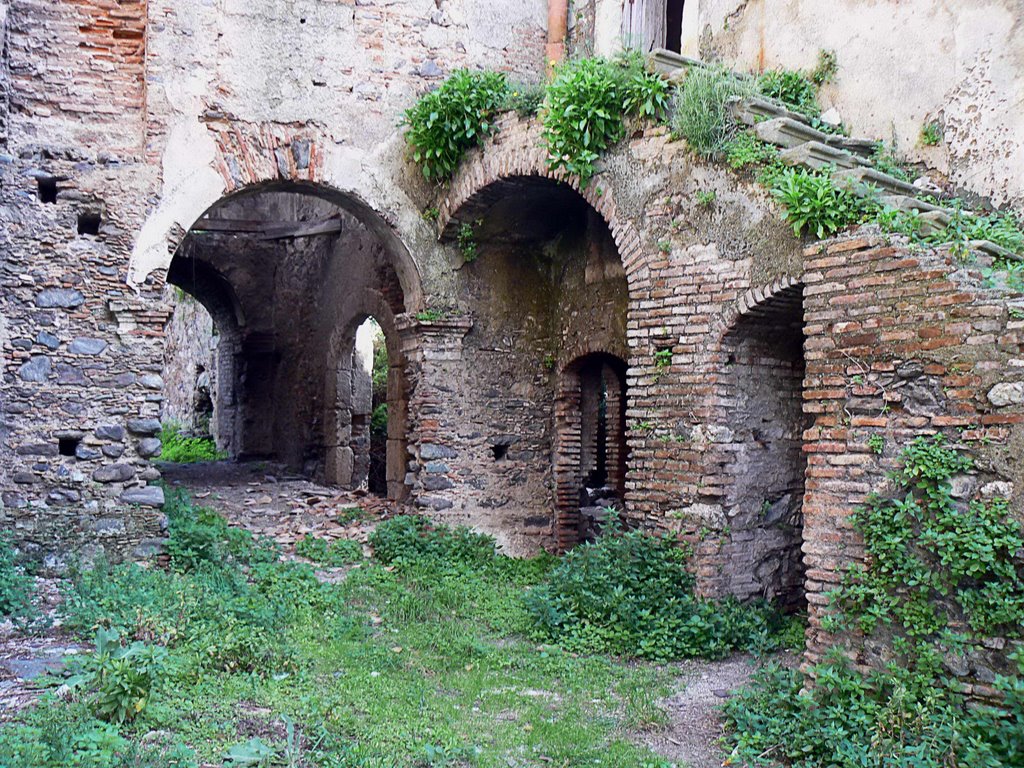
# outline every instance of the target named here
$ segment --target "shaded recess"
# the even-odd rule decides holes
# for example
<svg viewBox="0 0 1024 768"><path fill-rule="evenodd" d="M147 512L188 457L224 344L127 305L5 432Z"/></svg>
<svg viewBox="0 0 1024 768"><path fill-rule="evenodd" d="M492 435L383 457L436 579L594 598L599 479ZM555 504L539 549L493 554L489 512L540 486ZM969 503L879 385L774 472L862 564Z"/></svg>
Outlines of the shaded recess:
<svg viewBox="0 0 1024 768"><path fill-rule="evenodd" d="M556 408L556 433L557 437L556 468L557 499L556 542L560 550L566 550L579 543L593 540L601 531L608 509L623 510L628 450L626 439L626 364L621 358L603 353L591 353L575 360L561 372Z"/></svg>
<svg viewBox="0 0 1024 768"><path fill-rule="evenodd" d="M724 338L725 372L719 381L718 396L725 409L726 440L718 445L725 482L724 509L728 528L720 554L723 564L721 591L743 598L761 597L777 601L787 609L805 608L802 561L804 480L807 459L803 451L803 433L810 423L803 411L803 381L805 373L802 286L796 285L781 290L744 313Z"/></svg>
<svg viewBox="0 0 1024 768"><path fill-rule="evenodd" d="M357 328L370 314L378 318L389 352L389 397L388 452L397 454L389 463L385 487L393 498L403 494L405 425L404 368L394 317L405 312L405 281L416 279L407 253L397 252L393 237L381 236L387 228L339 195L308 185L287 184L253 188L218 202L192 226L172 259L167 280L199 301L212 317L216 335L210 431L220 449L236 460L263 459L282 463L293 471L349 487L366 486L370 445L360 430L363 417L353 396L353 364Z"/></svg>
<svg viewBox="0 0 1024 768"><path fill-rule="evenodd" d="M532 536L543 536L566 548L582 540L577 523L570 538L562 537L566 513L579 522L581 505L593 508L597 498L581 499L584 487L606 488L608 502L621 506L626 465L624 430L620 423L625 412L626 322L629 296L626 277L613 236L601 215L570 185L547 178L525 176L500 179L476 192L458 209L444 231L448 239L472 231L477 257L461 267L462 295L475 324L464 340L465 399L461 406L467 435L480 435L479 466L467 491L477 506L492 511L486 521L506 544ZM586 467L580 463L585 429ZM604 417L607 407L616 412Z"/></svg>

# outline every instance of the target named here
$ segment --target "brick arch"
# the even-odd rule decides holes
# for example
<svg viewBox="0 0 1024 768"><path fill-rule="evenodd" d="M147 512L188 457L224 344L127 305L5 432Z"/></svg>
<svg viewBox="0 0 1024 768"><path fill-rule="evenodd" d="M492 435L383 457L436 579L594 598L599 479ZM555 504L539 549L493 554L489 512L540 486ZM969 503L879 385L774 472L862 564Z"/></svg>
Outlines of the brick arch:
<svg viewBox="0 0 1024 768"><path fill-rule="evenodd" d="M228 199L268 191L290 191L306 193L331 202L354 216L381 241L390 256L402 286L407 311L414 312L424 306L422 281L418 265L393 223L393 217L373 206L358 189L346 187L365 183L363 179L345 179L342 184L331 176L326 161L331 139L312 129L273 124L217 123L209 126L201 146L196 146L197 165L181 174L179 183L168 185L159 207L147 220L137 238L129 263L129 283L139 285L154 270L165 276L172 260L195 223L211 210Z"/></svg>
<svg viewBox="0 0 1024 768"><path fill-rule="evenodd" d="M649 270L642 240L634 223L621 212L614 186L614 174L598 175L583 188L577 176L549 167L546 152L541 144L538 129L526 123L519 122L507 125L497 134L498 139L469 154L460 165L439 208L438 233L441 240L451 240L462 224L474 221L482 210L520 182L544 179L571 187L602 217L609 229L626 273L627 283L631 294L645 286L649 278Z"/></svg>
<svg viewBox="0 0 1024 768"><path fill-rule="evenodd" d="M625 419L628 396L626 387L628 366L626 360L617 354L596 347L590 351L572 355L559 371L555 403L554 475L555 483L555 543L559 551L565 551L580 542L581 527L580 496L582 490L581 477L584 460L584 373L589 364L613 371L620 385L616 390L608 393L607 407L610 417L606 417L608 447L613 448L612 456L606 456L610 485L616 487L624 501L628 450Z"/></svg>
<svg viewBox="0 0 1024 768"><path fill-rule="evenodd" d="M718 426L705 457L705 471L716 478L723 530L716 557L730 564L705 583L704 590L713 595L734 594L744 599L762 596L779 600L786 609L804 609L802 542L802 516L806 459L803 449L803 434L809 423L803 408L804 380L802 282L795 277L784 277L744 292L726 314L724 329L717 340L713 388L712 422Z"/></svg>

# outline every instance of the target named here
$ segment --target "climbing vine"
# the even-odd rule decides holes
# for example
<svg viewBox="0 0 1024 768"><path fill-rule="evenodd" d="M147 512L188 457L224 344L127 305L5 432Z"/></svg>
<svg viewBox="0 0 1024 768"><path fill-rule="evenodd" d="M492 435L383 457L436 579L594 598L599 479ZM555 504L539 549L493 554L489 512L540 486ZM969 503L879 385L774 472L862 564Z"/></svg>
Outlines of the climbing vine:
<svg viewBox="0 0 1024 768"><path fill-rule="evenodd" d="M864 543L864 562L849 568L840 586L830 594L832 612L821 623L828 632L859 632L861 654L867 654L875 669L865 674L852 668L847 654L838 649L813 669L814 685L806 689L801 674L776 668L768 670L726 707L736 753L754 765L783 760L794 766L880 767L885 766L980 766L986 768L1024 764L1024 645L1005 651L1011 668L998 675L986 665L996 665L982 650L1024 637L1024 532L1001 497L958 499L953 495L953 479L972 471L973 461L938 437L916 439L904 450L902 467L891 475L892 493L873 496L851 518ZM988 678L1002 698L1000 704L972 705L956 674Z"/></svg>

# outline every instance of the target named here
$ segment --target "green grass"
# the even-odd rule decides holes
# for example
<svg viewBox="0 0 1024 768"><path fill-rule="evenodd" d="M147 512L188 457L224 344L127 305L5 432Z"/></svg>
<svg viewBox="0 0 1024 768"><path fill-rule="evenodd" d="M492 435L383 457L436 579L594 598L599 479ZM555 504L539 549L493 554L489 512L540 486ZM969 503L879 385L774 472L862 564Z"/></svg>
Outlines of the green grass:
<svg viewBox="0 0 1024 768"><path fill-rule="evenodd" d="M579 765L652 768L670 765L630 740L630 729L657 727L665 717L655 702L669 691L672 669L599 655L578 655L527 639L532 622L523 596L547 579L555 559L514 560L493 554L493 542L469 533L397 522L374 540L386 554L379 560L361 560L340 584L320 584L306 565L279 561L274 546L226 529L211 510L197 509L178 493L170 498L171 568L103 565L73 573L66 586L65 627L90 643L99 627L115 628L124 642L142 641L138 654L158 645L168 652L143 709L119 725L101 721L100 692L81 685L69 702L48 695L16 724L0 726L0 767L13 768L222 765L228 749L255 754L268 746L277 760L235 764L346 767Z"/></svg>
<svg viewBox="0 0 1024 768"><path fill-rule="evenodd" d="M227 457L226 453L218 450L212 438L204 437L187 436L183 434L181 425L173 422L168 422L163 425L160 435L162 445L159 460L175 463L192 463L221 460Z"/></svg>

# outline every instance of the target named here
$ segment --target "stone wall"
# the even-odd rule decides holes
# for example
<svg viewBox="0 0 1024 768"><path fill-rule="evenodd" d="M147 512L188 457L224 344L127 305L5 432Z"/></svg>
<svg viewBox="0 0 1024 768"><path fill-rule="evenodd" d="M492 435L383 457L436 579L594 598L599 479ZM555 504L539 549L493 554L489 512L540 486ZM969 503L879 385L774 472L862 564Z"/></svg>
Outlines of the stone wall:
<svg viewBox="0 0 1024 768"><path fill-rule="evenodd" d="M163 375L165 397L162 418L182 425L186 431L197 434L210 434L216 439L217 415L214 411L218 400L216 382L219 335L216 334L210 314L198 301L175 286L169 286L164 297L166 303L172 307L171 316L164 330L165 339ZM221 437L221 448L226 441Z"/></svg>

